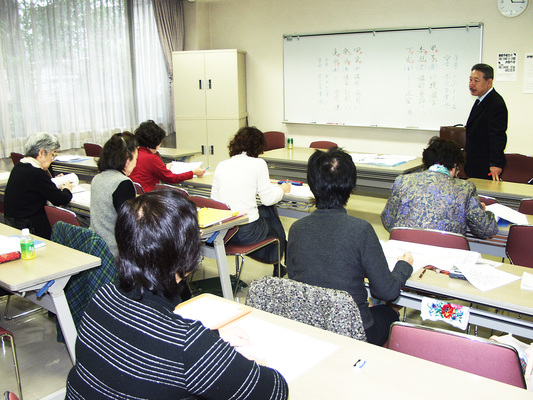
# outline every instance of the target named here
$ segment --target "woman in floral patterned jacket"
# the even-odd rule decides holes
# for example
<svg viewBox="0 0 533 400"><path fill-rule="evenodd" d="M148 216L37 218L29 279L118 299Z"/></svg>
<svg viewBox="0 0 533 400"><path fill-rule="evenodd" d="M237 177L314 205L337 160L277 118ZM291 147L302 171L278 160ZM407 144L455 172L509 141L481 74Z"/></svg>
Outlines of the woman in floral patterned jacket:
<svg viewBox="0 0 533 400"><path fill-rule="evenodd" d="M435 137L430 140L427 148L423 152L423 163L425 168L423 172L401 175L396 179L391 189L391 195L381 215L382 224L389 232L395 227L404 227L434 229L457 233L465 235L467 228L475 235L484 239L494 236L499 230L493 213L485 210L485 206L480 200L477 194L475 185L471 182L455 178L458 171L458 165L464 162L464 156L459 146L454 142Z"/></svg>

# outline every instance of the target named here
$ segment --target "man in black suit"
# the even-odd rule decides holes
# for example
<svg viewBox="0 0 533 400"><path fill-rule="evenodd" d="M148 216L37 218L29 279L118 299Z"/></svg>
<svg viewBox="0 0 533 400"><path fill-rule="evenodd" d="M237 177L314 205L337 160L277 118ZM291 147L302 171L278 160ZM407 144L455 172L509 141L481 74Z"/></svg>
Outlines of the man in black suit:
<svg viewBox="0 0 533 400"><path fill-rule="evenodd" d="M466 156L465 171L468 177L490 179L498 181L506 163L504 152L507 141L506 131L508 120L508 113L504 99L492 87L494 75L494 71L492 67L486 64L477 64L472 67L470 78L469 88L472 95L477 97L466 124L466 143L465 148Z"/></svg>

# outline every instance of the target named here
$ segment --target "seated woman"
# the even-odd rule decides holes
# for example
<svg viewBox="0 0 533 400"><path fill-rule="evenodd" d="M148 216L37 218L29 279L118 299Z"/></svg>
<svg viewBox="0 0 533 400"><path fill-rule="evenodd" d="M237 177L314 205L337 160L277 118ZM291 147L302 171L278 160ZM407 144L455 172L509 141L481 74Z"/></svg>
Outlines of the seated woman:
<svg viewBox="0 0 533 400"><path fill-rule="evenodd" d="M31 135L25 146L25 157L21 159L19 163L13 167L5 189L4 204L4 217L7 223L17 228L29 228L32 233L49 240L51 236L51 228L44 207L48 201L57 206L68 204L72 200L71 185L70 181L63 183L62 188L58 189L52 181L48 170L57 150L60 146L57 137L47 133L38 133Z"/></svg>
<svg viewBox="0 0 533 400"><path fill-rule="evenodd" d="M190 172L175 174L170 171L170 163L165 165L159 156L158 151L162 142L166 135L165 131L152 120L149 120L142 123L135 131L135 135L139 144L137 164L130 176L132 181L140 184L145 192L154 190L155 185L161 181L168 183L178 183L185 180L193 178L193 175L201 176L205 173L205 169L201 168L194 169Z"/></svg>
<svg viewBox="0 0 533 400"><path fill-rule="evenodd" d="M384 227L389 232L395 227L405 227L441 230L465 235L468 227L474 235L484 239L494 236L498 231L497 223L492 212L486 211L477 194L475 185L469 181L454 179L457 173L457 166L464 161L464 156L459 146L453 141L433 137L424 151L422 157L425 171L398 176L391 189L391 194L381 215L381 219Z"/></svg>
<svg viewBox="0 0 533 400"><path fill-rule="evenodd" d="M228 146L230 158L219 163L215 171L211 194L212 198L226 204L233 210L247 212L249 223L240 226L238 231L230 241L239 244L250 244L259 242L265 239L275 237L280 240L280 257L283 258L286 245L286 235L274 205L282 199L284 194L290 192L291 186L288 182L274 188L270 182L267 164L263 159L257 157L267 149L267 144L264 134L258 129L254 127L242 127L235 135ZM277 245L272 244L249 254L252 258L268 264L277 262L278 254ZM279 265L275 263L273 275L278 276ZM256 200L258 194L263 205L258 207ZM281 266L280 276L285 275L285 267Z"/></svg>
<svg viewBox="0 0 533 400"><path fill-rule="evenodd" d="M225 341L232 332L228 330L209 330L199 322L186 319L172 312L179 301L180 283L197 268L200 261L200 236L195 205L177 191L161 190L148 193L126 202L119 212L116 224L116 232L119 254L118 260L119 284L103 286L93 298L84 315L76 343L76 363L68 375L66 399L95 399L99 398L144 399L284 399L288 398L288 387L284 378L276 371L246 359Z"/></svg>
<svg viewBox="0 0 533 400"><path fill-rule="evenodd" d="M307 178L310 188L315 197L317 209L310 215L294 222L290 229L287 251L288 278L315 286L347 291L351 295L359 308L368 342L377 345L382 345L387 341L390 325L398 319L398 314L389 304L369 307L365 279L368 279L372 295L380 300L391 301L398 297L401 289L413 271L411 254L407 253L400 257L391 273L377 236L371 224L361 219L348 215L345 206L356 184L356 168L350 155L337 148L332 148L328 152L316 151L308 160Z"/></svg>
<svg viewBox="0 0 533 400"><path fill-rule="evenodd" d="M118 253L115 237L115 223L119 209L125 201L136 196L135 188L132 181L128 178L136 164L138 152L137 147L137 141L132 133L124 132L113 135L105 144L98 162L99 174L94 177L91 184L91 197L90 208L91 212L90 229L96 232L105 240L112 254L116 257Z"/></svg>

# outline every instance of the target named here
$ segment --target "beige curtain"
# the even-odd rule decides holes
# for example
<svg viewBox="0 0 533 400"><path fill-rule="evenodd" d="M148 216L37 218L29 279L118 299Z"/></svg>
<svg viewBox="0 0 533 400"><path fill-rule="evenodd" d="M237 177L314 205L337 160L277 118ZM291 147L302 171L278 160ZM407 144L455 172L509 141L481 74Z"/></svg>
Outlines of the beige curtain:
<svg viewBox="0 0 533 400"><path fill-rule="evenodd" d="M153 7L158 31L166 62L170 78L172 80L173 71L172 68L172 51L182 51L184 43L184 13L182 0L152 0Z"/></svg>

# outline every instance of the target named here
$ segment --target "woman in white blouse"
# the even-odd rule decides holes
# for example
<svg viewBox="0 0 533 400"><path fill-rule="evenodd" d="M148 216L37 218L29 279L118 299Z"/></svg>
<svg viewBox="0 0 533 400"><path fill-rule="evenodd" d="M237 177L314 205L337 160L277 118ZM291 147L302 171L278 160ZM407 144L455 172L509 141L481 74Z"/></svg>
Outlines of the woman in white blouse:
<svg viewBox="0 0 533 400"><path fill-rule="evenodd" d="M268 168L266 162L257 157L266 150L267 144L263 133L255 127L242 127L235 135L228 146L230 159L220 162L215 170L211 196L215 200L225 203L233 210L247 213L249 220L247 224L241 225L236 235L230 241L239 244L248 244L255 243L268 238L277 237L280 241L280 253L282 259L285 252L286 244L286 235L274 205L282 199L284 194L290 192L291 186L288 182L274 187L269 178ZM278 270L280 266L276 263L278 255L276 245L269 245L250 254L251 257L261 262L274 264L274 276L278 276ZM258 194L263 205L258 206L256 200ZM285 267L281 266L280 276L286 273Z"/></svg>

